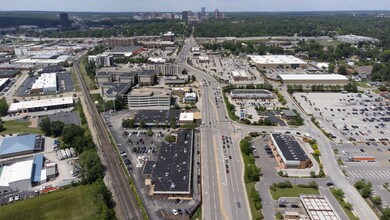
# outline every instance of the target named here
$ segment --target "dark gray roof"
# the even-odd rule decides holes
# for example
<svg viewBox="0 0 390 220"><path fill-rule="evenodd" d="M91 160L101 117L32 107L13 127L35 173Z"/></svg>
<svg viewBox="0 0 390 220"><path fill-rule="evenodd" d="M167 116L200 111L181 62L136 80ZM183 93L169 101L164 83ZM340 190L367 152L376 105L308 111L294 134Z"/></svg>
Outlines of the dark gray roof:
<svg viewBox="0 0 390 220"><path fill-rule="evenodd" d="M121 78L134 78L136 74L135 72L127 72L122 74L118 77Z"/></svg>
<svg viewBox="0 0 390 220"><path fill-rule="evenodd" d="M5 78L12 78L16 76L16 74L20 71L12 70L0 70L0 77Z"/></svg>
<svg viewBox="0 0 390 220"><path fill-rule="evenodd" d="M142 71L137 71L138 76L154 75L157 75L157 70L140 70Z"/></svg>
<svg viewBox="0 0 390 220"><path fill-rule="evenodd" d="M284 110L282 111L285 116L290 117L296 117L297 115L294 111L290 110Z"/></svg>
<svg viewBox="0 0 390 220"><path fill-rule="evenodd" d="M110 87L105 93L109 95L115 93L118 95L122 95L126 94L130 91L131 87L131 84L129 83L103 83L103 86L106 87Z"/></svg>
<svg viewBox="0 0 390 220"><path fill-rule="evenodd" d="M43 68L42 72L45 73L52 73L65 71L65 69L61 66L57 65L53 65L51 66L47 66Z"/></svg>
<svg viewBox="0 0 390 220"><path fill-rule="evenodd" d="M192 180L191 176L193 145L193 131L188 129L184 130L178 130L177 142L170 144L166 143L162 143L156 165L152 172L152 180L155 184L154 189L155 193L176 193L189 194L191 191L191 184Z"/></svg>
<svg viewBox="0 0 390 220"><path fill-rule="evenodd" d="M98 77L96 78L103 77L101 78L111 77L112 74L108 72L98 72L95 77L95 78Z"/></svg>
<svg viewBox="0 0 390 220"><path fill-rule="evenodd" d="M290 135L275 134L271 134L276 142L279 148L286 160L295 161L305 161L309 159L305 152L303 150L300 145L297 141L294 136Z"/></svg>
<svg viewBox="0 0 390 220"><path fill-rule="evenodd" d="M175 118L177 122L178 121L180 116L181 110L141 110L136 113L134 118L137 124L142 118L144 120L146 124L153 124L156 122L163 123L167 122L169 124L171 120L171 118Z"/></svg>
<svg viewBox="0 0 390 220"><path fill-rule="evenodd" d="M132 52L136 51L143 48L141 47L143 46L118 46L120 47L116 47L110 50L110 52Z"/></svg>

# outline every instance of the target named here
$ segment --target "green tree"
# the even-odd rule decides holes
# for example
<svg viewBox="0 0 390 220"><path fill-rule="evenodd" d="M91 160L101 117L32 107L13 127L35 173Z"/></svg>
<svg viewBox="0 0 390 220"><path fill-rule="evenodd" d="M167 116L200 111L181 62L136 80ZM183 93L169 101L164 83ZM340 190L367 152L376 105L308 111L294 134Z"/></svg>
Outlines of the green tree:
<svg viewBox="0 0 390 220"><path fill-rule="evenodd" d="M378 195L379 196L374 196L371 198L372 202L376 205L381 205L382 204L382 200L380 196Z"/></svg>
<svg viewBox="0 0 390 220"><path fill-rule="evenodd" d="M65 123L61 121L53 121L55 122L51 122L50 127L51 134L55 137L57 137L61 135L65 126Z"/></svg>
<svg viewBox="0 0 390 220"><path fill-rule="evenodd" d="M0 116L6 116L8 111L9 106L5 98L3 96L0 100Z"/></svg>
<svg viewBox="0 0 390 220"><path fill-rule="evenodd" d="M173 129L177 128L176 127L176 118L172 117L170 120L170 127Z"/></svg>
<svg viewBox="0 0 390 220"><path fill-rule="evenodd" d="M70 146L76 146L75 143L75 142L77 139L77 137L84 138L84 131L81 127L74 124L70 124L72 125L68 125L63 129L62 138L65 144L66 144Z"/></svg>
<svg viewBox="0 0 390 220"><path fill-rule="evenodd" d="M144 119L140 119L139 124L140 129L141 128L145 128L146 124Z"/></svg>
<svg viewBox="0 0 390 220"><path fill-rule="evenodd" d="M166 141L170 143L171 143L176 141L176 138L175 137L171 135L167 135L166 137L165 135L165 139L164 137L165 141Z"/></svg>
<svg viewBox="0 0 390 220"><path fill-rule="evenodd" d="M93 183L99 179L103 179L103 166L101 163L99 156L98 156L96 151L95 151L91 149L90 150L84 151L80 156L80 160L82 164L82 181L85 183L89 184Z"/></svg>
<svg viewBox="0 0 390 220"><path fill-rule="evenodd" d="M51 121L46 115L41 121L39 124L41 130L44 134L46 136L50 136L51 134Z"/></svg>
<svg viewBox="0 0 390 220"><path fill-rule="evenodd" d="M318 184L314 181L313 181L309 182L309 184L310 188L317 189L318 189Z"/></svg>
<svg viewBox="0 0 390 220"><path fill-rule="evenodd" d="M2 132L6 130L6 129L3 124L3 122L0 117L0 132Z"/></svg>
<svg viewBox="0 0 390 220"><path fill-rule="evenodd" d="M150 137L153 136L153 132L151 128L149 128L146 133L146 135Z"/></svg>
<svg viewBox="0 0 390 220"><path fill-rule="evenodd" d="M337 73L343 75L347 75L347 70L346 66L342 66L344 65L340 66L339 67Z"/></svg>

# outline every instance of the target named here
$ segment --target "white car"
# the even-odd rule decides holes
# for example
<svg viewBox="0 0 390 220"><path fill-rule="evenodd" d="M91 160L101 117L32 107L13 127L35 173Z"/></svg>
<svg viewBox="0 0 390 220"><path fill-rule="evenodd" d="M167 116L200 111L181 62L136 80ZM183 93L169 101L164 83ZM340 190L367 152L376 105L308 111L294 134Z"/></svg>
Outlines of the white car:
<svg viewBox="0 0 390 220"><path fill-rule="evenodd" d="M178 215L178 213L176 209L172 209L172 211L174 215Z"/></svg>
<svg viewBox="0 0 390 220"><path fill-rule="evenodd" d="M14 197L12 195L9 199L9 203L10 203L14 201Z"/></svg>
<svg viewBox="0 0 390 220"><path fill-rule="evenodd" d="M20 198L20 196L18 195L15 196L15 201L18 201Z"/></svg>

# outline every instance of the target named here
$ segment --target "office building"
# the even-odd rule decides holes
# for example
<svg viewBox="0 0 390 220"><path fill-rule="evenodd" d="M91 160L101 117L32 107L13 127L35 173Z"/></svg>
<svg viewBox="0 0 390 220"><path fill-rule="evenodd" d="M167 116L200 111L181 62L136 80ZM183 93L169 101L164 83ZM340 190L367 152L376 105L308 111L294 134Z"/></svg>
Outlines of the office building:
<svg viewBox="0 0 390 220"><path fill-rule="evenodd" d="M118 76L118 79L119 83L130 83L131 86L132 84L132 86L136 84L136 74L137 76L136 72L126 72L128 73L124 73Z"/></svg>
<svg viewBox="0 0 390 220"><path fill-rule="evenodd" d="M148 65L147 68L151 70L157 70L157 75L177 75L182 73L183 69L184 68L179 65L175 64L151 64L153 65Z"/></svg>
<svg viewBox="0 0 390 220"><path fill-rule="evenodd" d="M118 97L120 97L125 101L123 102L127 102L127 95L131 89L131 84L129 83L104 83L100 85L100 93L102 97L103 97L105 101L114 100Z"/></svg>
<svg viewBox="0 0 390 220"><path fill-rule="evenodd" d="M235 81L247 81L249 78L247 74L244 70L235 70L231 72L231 78Z"/></svg>
<svg viewBox="0 0 390 220"><path fill-rule="evenodd" d="M113 37L105 40L108 47L109 49L122 46L134 46L138 45L138 42L136 37L120 38Z"/></svg>
<svg viewBox="0 0 390 220"><path fill-rule="evenodd" d="M166 110L170 109L171 101L171 91L163 88L149 87L143 87L141 88L135 88L127 95L128 105L129 110L142 110L147 109Z"/></svg>
<svg viewBox="0 0 390 220"><path fill-rule="evenodd" d="M215 9L214 17L215 19L219 19L220 17L220 13L218 9Z"/></svg>
<svg viewBox="0 0 390 220"><path fill-rule="evenodd" d="M162 36L162 40L165 41L174 42L174 38L175 34L170 31L167 31L169 32L163 34Z"/></svg>
<svg viewBox="0 0 390 220"><path fill-rule="evenodd" d="M12 70L0 70L0 78L13 78L21 71Z"/></svg>
<svg viewBox="0 0 390 220"><path fill-rule="evenodd" d="M297 169L304 169L308 168L312 166L312 162L311 161L299 143L294 136L290 135L284 135L275 133L270 135L270 139L268 143L274 154L277 161L282 169L292 168Z"/></svg>
<svg viewBox="0 0 390 220"><path fill-rule="evenodd" d="M114 81L113 80L113 74L112 74L108 72L99 72L95 75L95 79L98 84L106 83Z"/></svg>
<svg viewBox="0 0 390 220"><path fill-rule="evenodd" d="M188 17L191 16L191 11L182 11L182 20L188 20Z"/></svg>
<svg viewBox="0 0 390 220"><path fill-rule="evenodd" d="M93 56L95 55L88 56L88 62L94 62L96 67L109 67L113 65L114 64L113 55L107 54L100 54L100 55Z"/></svg>
<svg viewBox="0 0 390 220"><path fill-rule="evenodd" d="M138 76L138 81L139 85L144 86L148 86L155 85L157 78L157 71L155 70L141 70L143 71L138 71L136 72Z"/></svg>
<svg viewBox="0 0 390 220"><path fill-rule="evenodd" d="M69 23L68 13L61 13L59 14L62 27L65 28L70 27L70 21Z"/></svg>

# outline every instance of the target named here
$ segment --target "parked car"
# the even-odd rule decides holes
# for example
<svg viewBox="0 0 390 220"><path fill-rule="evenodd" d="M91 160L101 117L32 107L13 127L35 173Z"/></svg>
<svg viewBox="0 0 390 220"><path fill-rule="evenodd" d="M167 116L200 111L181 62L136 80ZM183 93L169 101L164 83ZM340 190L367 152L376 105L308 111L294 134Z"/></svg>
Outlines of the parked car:
<svg viewBox="0 0 390 220"><path fill-rule="evenodd" d="M178 213L176 209L172 209L172 211L174 215L178 215Z"/></svg>

